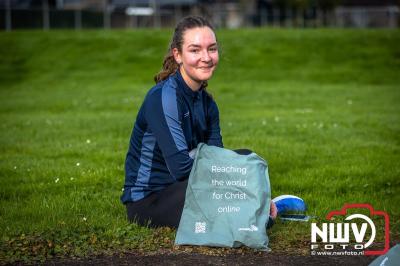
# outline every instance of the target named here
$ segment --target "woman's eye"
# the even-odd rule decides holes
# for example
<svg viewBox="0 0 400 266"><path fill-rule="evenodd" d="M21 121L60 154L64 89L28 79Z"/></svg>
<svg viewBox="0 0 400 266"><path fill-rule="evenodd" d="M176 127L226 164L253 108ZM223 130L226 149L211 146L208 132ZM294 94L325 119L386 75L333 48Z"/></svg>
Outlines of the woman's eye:
<svg viewBox="0 0 400 266"><path fill-rule="evenodd" d="M190 52L194 53L198 53L200 51L196 49L197 50L190 50Z"/></svg>
<svg viewBox="0 0 400 266"><path fill-rule="evenodd" d="M209 50L213 52L216 52L218 49L214 47L215 48L210 48Z"/></svg>

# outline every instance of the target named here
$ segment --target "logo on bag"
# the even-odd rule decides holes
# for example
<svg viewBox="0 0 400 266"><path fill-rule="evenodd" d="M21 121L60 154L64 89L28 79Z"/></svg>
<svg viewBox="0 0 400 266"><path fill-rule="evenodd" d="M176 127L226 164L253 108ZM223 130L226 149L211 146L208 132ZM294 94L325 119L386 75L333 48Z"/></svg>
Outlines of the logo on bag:
<svg viewBox="0 0 400 266"><path fill-rule="evenodd" d="M311 255L381 255L386 253L389 249L389 216L386 212L375 210L370 204L345 204L341 210L335 211L331 211L326 217L326 219L332 222L326 223L322 223L322 227L320 227L315 223L311 223ZM384 249L377 249L374 246L377 232L384 230ZM365 209L369 210L369 216L362 214L354 214L348 215L348 209ZM377 227L378 223L376 224L372 221L371 217L379 218L380 215L383 225ZM344 222L333 222L335 216L340 216L344 217ZM351 243L351 238L354 237L355 243ZM323 252L316 252L316 250L322 250ZM358 219L359 223L355 223L356 219ZM350 249L355 251L348 252L349 248ZM316 241L318 237L321 241Z"/></svg>
<svg viewBox="0 0 400 266"><path fill-rule="evenodd" d="M253 232L254 231L258 231L258 227L254 225L252 225L248 228L240 228L237 230L242 231L249 231Z"/></svg>
<svg viewBox="0 0 400 266"><path fill-rule="evenodd" d="M206 233L206 222L196 222L195 225L195 232L196 234L201 233Z"/></svg>

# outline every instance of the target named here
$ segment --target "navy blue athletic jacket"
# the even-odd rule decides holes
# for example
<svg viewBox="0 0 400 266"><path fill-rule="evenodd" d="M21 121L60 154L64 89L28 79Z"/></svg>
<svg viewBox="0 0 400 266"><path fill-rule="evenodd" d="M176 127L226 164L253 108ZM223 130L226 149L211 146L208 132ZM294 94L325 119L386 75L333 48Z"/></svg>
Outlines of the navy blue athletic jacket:
<svg viewBox="0 0 400 266"><path fill-rule="evenodd" d="M184 81L179 71L178 71L167 79L157 84L148 92L136 118L125 163L125 184L121 199L123 203L140 200L153 192L161 190L177 181L182 181L188 178L194 161L189 155L189 151L197 147L198 143L202 142L211 145L223 147L219 123L219 112L215 101L202 89L196 92L192 91Z"/></svg>

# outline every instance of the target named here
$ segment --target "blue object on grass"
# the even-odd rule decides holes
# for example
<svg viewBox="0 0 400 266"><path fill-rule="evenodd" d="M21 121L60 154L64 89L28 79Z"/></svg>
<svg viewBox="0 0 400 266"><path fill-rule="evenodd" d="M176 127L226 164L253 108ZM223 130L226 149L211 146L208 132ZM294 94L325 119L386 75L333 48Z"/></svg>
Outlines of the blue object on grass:
<svg viewBox="0 0 400 266"><path fill-rule="evenodd" d="M275 203L275 204L277 208L278 214L279 215L290 212L300 213L305 212L307 208L305 203L304 200L296 196L290 195L281 195L271 200Z"/></svg>

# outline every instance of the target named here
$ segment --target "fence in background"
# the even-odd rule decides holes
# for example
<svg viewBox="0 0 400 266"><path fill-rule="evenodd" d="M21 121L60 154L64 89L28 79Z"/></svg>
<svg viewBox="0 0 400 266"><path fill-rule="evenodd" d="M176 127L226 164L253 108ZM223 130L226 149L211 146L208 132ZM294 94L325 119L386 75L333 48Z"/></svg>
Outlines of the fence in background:
<svg viewBox="0 0 400 266"><path fill-rule="evenodd" d="M44 4L40 7L32 8L14 8L3 6L0 10L0 29L8 31L18 29L64 29L103 28L107 29L114 28L150 28L173 27L179 19L190 14L200 14L209 18L217 28L257 27L262 26L285 27L299 27L303 28L316 27L358 27L362 28L375 27L397 28L399 24L399 10L398 6L376 7L338 7L332 10L306 9L306 10L266 8L246 10L239 5L230 3L222 4L215 4L184 6L165 6L161 8L156 6L144 8L118 8L107 6L102 9L57 9Z"/></svg>

